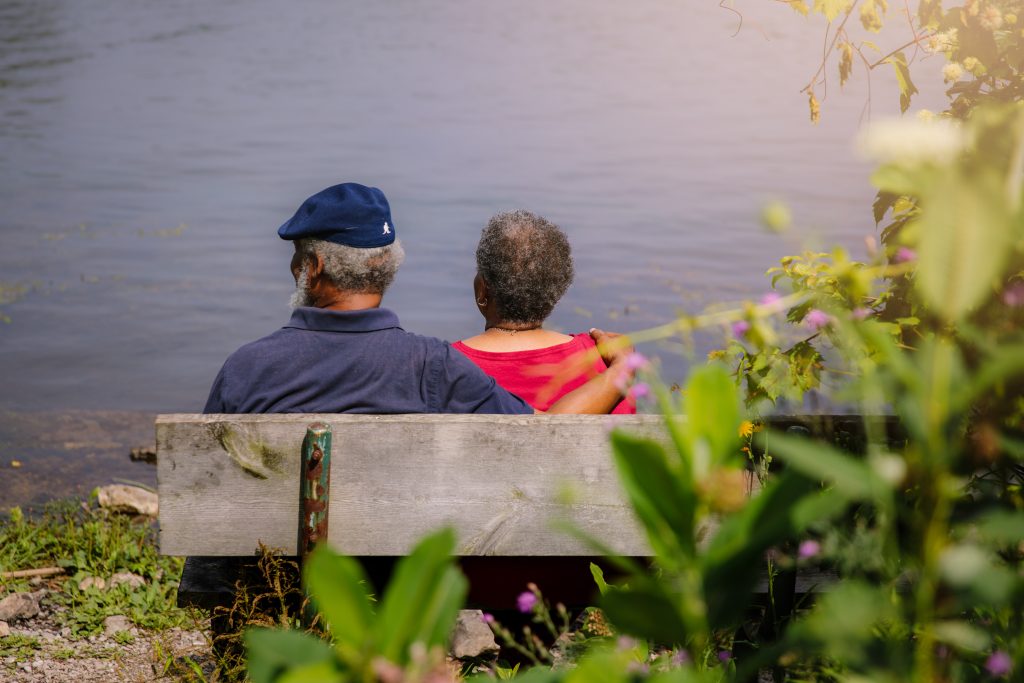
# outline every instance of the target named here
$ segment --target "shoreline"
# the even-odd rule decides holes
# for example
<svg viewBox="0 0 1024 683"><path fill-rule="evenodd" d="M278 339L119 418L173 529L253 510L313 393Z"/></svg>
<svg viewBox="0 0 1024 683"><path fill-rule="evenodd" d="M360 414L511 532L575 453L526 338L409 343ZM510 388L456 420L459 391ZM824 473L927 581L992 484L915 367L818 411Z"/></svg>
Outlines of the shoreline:
<svg viewBox="0 0 1024 683"><path fill-rule="evenodd" d="M155 413L124 411L20 411L2 410L0 414L0 494L0 511L16 506L28 508L41 507L51 500L70 498L86 499L95 487L113 483L135 483L150 487L156 486L156 468L148 464L132 461L129 456L132 448L153 446Z"/></svg>

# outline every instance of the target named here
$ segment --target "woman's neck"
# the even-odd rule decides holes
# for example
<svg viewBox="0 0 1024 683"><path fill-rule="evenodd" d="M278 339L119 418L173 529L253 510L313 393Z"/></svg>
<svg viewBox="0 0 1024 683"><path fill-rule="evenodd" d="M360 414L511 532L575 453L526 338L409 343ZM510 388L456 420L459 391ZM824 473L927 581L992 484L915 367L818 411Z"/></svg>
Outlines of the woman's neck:
<svg viewBox="0 0 1024 683"><path fill-rule="evenodd" d="M571 336L543 329L540 324L531 325L527 324L512 324L501 321L488 321L485 330L482 334L463 340L463 344L476 350L492 352L510 352L541 349L565 343L571 340Z"/></svg>

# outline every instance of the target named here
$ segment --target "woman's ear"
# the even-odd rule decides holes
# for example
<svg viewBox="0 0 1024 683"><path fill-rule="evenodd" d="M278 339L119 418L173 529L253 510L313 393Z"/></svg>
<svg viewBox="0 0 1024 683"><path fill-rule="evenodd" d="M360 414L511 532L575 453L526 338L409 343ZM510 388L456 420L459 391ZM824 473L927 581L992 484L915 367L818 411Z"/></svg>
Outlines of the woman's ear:
<svg viewBox="0 0 1024 683"><path fill-rule="evenodd" d="M475 299L478 306L482 311L490 304L490 294L488 285L481 275L477 274L474 279L473 283Z"/></svg>

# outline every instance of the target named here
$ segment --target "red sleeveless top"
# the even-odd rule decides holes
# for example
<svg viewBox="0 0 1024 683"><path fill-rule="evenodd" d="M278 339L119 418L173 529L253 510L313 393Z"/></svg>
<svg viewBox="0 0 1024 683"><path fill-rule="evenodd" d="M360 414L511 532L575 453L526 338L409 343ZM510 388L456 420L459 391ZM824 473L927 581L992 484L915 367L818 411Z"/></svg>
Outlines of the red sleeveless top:
<svg viewBox="0 0 1024 683"><path fill-rule="evenodd" d="M581 386L594 376L605 371L607 367L597 354L591 362L583 355L597 346L588 333L574 335L571 341L546 348L511 352L490 352L473 349L458 341L451 345L476 364L487 374L495 379L500 386L523 399L536 409L545 411L562 396ZM626 398L613 409L612 414L636 414L636 407L632 399Z"/></svg>

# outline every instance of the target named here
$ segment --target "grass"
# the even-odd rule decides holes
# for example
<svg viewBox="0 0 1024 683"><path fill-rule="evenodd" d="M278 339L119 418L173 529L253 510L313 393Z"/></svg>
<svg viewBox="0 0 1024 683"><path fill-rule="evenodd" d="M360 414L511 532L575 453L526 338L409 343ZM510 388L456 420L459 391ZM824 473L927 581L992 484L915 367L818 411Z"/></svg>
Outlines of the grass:
<svg viewBox="0 0 1024 683"><path fill-rule="evenodd" d="M37 638L17 634L13 634L0 638L0 659L5 659L12 656L15 657L15 661L20 662L25 660L32 656L35 652L41 648L41 641Z"/></svg>
<svg viewBox="0 0 1024 683"><path fill-rule="evenodd" d="M18 508L12 508L7 515L0 517L0 572L54 566L64 569L65 574L51 581L57 589L48 599L65 608L54 617L71 629L73 638L102 633L104 618L121 613L141 628L158 631L178 626L193 626L197 618L190 612L175 605L177 582L184 560L158 555L155 529L150 521L107 512L90 503L64 500L50 503L38 514L26 515ZM90 575L107 580L117 572L129 572L145 578L146 585L135 590L123 584L104 590L78 588L79 582ZM29 579L9 579L0 582L0 593L30 590Z"/></svg>

